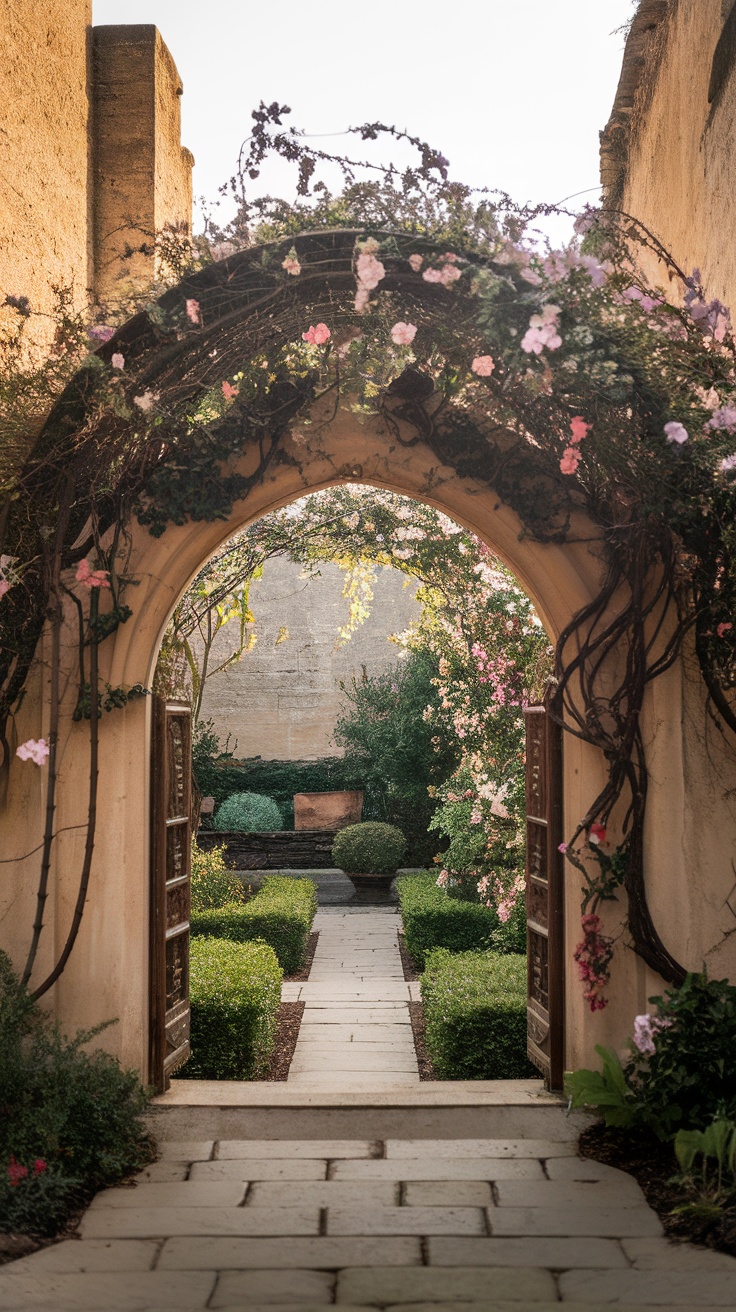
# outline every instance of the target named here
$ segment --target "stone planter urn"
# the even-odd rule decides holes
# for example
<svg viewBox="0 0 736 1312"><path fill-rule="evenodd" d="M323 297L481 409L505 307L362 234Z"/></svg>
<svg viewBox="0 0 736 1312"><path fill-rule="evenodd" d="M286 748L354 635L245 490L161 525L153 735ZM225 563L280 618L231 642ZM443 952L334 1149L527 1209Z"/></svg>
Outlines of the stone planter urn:
<svg viewBox="0 0 736 1312"><path fill-rule="evenodd" d="M404 835L396 827L378 822L366 822L346 827L338 833L333 844L333 859L336 865L341 868L354 887L356 901L368 903L386 901L393 880L406 845Z"/></svg>

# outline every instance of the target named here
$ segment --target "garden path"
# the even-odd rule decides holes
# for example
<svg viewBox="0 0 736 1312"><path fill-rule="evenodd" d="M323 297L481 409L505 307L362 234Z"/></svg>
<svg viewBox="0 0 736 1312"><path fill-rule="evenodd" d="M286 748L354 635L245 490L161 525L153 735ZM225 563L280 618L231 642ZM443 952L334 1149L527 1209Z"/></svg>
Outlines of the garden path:
<svg viewBox="0 0 736 1312"><path fill-rule="evenodd" d="M289 1085L368 1090L374 1087L412 1087L420 1083L408 1007L412 986L404 981L397 934L401 921L395 906L343 907L320 907L313 926L320 934L308 982L283 985L283 1001L304 1000L305 1006L299 1036L288 1079Z"/></svg>

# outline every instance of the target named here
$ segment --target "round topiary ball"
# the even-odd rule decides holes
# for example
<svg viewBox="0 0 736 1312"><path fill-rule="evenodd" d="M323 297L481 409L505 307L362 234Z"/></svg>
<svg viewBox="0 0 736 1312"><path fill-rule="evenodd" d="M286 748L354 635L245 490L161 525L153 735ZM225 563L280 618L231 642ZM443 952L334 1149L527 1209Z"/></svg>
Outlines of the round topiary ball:
<svg viewBox="0 0 736 1312"><path fill-rule="evenodd" d="M268 796L247 791L230 795L220 806L214 816L214 826L215 830L250 832L275 832L283 829L283 819L277 803Z"/></svg>
<svg viewBox="0 0 736 1312"><path fill-rule="evenodd" d="M406 839L401 830L389 824L378 822L364 822L345 827L337 833L331 850L334 864L348 873L387 875L395 872L406 847Z"/></svg>

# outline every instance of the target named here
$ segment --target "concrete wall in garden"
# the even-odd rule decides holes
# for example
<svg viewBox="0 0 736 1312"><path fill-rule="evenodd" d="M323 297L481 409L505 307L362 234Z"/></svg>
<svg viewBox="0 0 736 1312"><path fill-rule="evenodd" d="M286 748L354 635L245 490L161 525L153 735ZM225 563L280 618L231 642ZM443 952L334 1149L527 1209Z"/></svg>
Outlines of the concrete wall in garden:
<svg viewBox="0 0 736 1312"><path fill-rule="evenodd" d="M339 631L348 619L348 602L342 595L344 575L335 564L322 564L319 577L305 577L301 566L279 556L267 562L263 577L252 586L251 605L256 621L257 644L240 662L209 680L202 708L202 718L212 719L222 740L231 735L230 749L239 757L261 756L266 759L311 759L342 754L331 740L341 698L339 683L360 675L363 664L371 675L390 667L399 657L399 648L388 639L392 633L401 632L419 617L420 608L415 598L416 586L397 570L381 569L376 580L370 617L343 646L336 647ZM226 630L217 653L231 649ZM288 639L277 642L282 628L288 629Z"/></svg>

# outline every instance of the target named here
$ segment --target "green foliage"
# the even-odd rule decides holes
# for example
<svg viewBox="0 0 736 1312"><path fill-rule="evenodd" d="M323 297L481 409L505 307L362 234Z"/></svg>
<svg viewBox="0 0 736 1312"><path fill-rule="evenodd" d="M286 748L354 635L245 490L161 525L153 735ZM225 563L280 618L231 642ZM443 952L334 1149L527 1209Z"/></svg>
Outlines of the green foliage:
<svg viewBox="0 0 736 1312"><path fill-rule="evenodd" d="M674 1214L684 1216L706 1231L714 1228L726 1218L732 1223L736 1215L736 1124L734 1120L718 1117L705 1130L683 1129L678 1131L674 1143L675 1152L681 1172L680 1182L686 1197L674 1210ZM695 1166L700 1158L700 1170L696 1173Z"/></svg>
<svg viewBox="0 0 736 1312"><path fill-rule="evenodd" d="M522 954L526 953L527 926L526 917L526 901L524 896L520 895L516 900L506 921L499 919L498 923L491 933L491 949L496 952Z"/></svg>
<svg viewBox="0 0 736 1312"><path fill-rule="evenodd" d="M526 960L516 956L482 952L465 952L454 955L444 949L436 949L428 955L426 969L421 980L421 991L426 1021L426 1040L432 1062L440 1079L521 1079L537 1074L526 1056Z"/></svg>
<svg viewBox="0 0 736 1312"><path fill-rule="evenodd" d="M68 1040L21 987L5 954L0 953L0 1198L0 1230L51 1235L60 1228L71 1210L85 1202L95 1190L141 1168L153 1153L140 1117L148 1101L135 1072L125 1070L107 1053L83 1049L101 1030L81 1031ZM29 1171L13 1185L7 1169L19 1165Z"/></svg>
<svg viewBox="0 0 736 1312"><path fill-rule="evenodd" d="M345 699L336 722L334 740L346 749L346 760L363 776L365 791L364 817L398 825L408 836L411 863L424 864L431 860L440 844L426 833L436 804L428 792L442 782L456 765L459 753L454 735L430 726L425 717L426 708L438 702L433 680L437 677L437 660L428 650L413 651L392 669L376 676L363 675L340 685Z"/></svg>
<svg viewBox="0 0 736 1312"><path fill-rule="evenodd" d="M430 874L400 876L397 885L407 946L420 971L424 968L428 952L435 948L445 948L452 954L489 949L491 934L499 924L495 910L478 904L450 898L442 889L437 887L435 876Z"/></svg>
<svg viewBox="0 0 736 1312"><path fill-rule="evenodd" d="M673 1137L679 1128L705 1129L716 1119L736 1119L736 1082L732 1054L736 1046L736 988L727 981L709 981L704 974L689 973L681 987L649 1000L658 1007L653 1054L644 1055L632 1046L632 1056L624 1066L614 1051L607 1048L596 1048L603 1061L603 1071L580 1070L566 1077L566 1088L574 1106L598 1110L608 1125L624 1127L631 1125L644 1126L662 1139Z"/></svg>
<svg viewBox="0 0 736 1312"><path fill-rule="evenodd" d="M281 990L282 972L273 949L264 942L230 942L222 938L192 938L191 947L191 1057L181 1073L185 1078L246 1080L263 1076L274 1042Z"/></svg>
<svg viewBox="0 0 736 1312"><path fill-rule="evenodd" d="M369 821L348 826L338 832L333 843L332 854L336 866L348 872L381 875L395 872L406 847L406 840L400 829L389 824Z"/></svg>
<svg viewBox="0 0 736 1312"><path fill-rule="evenodd" d="M202 912L245 901L245 894L242 882L238 876L226 867L224 859L225 846L217 846L203 851L193 839L191 851L191 908L193 913Z"/></svg>
<svg viewBox="0 0 736 1312"><path fill-rule="evenodd" d="M195 730L193 752L193 771L201 796L213 796L218 807L233 792L250 791L265 794L276 801L287 829L293 827L293 796L297 793L336 791L362 789L364 781L361 764L339 757L329 757L313 761L270 761L259 758L236 760L226 751L222 751L211 721L199 723Z"/></svg>
<svg viewBox="0 0 736 1312"><path fill-rule="evenodd" d="M309 934L317 906L316 886L312 880L273 875L264 877L260 891L247 903L233 903L208 910L191 912L191 935L208 936L244 943L261 940L272 947L284 972L290 974L300 969L304 962Z"/></svg>
<svg viewBox="0 0 736 1312"><path fill-rule="evenodd" d="M277 804L272 798L252 792L246 791L231 794L220 806L214 816L214 830L249 832L275 832L283 829L283 819Z"/></svg>

